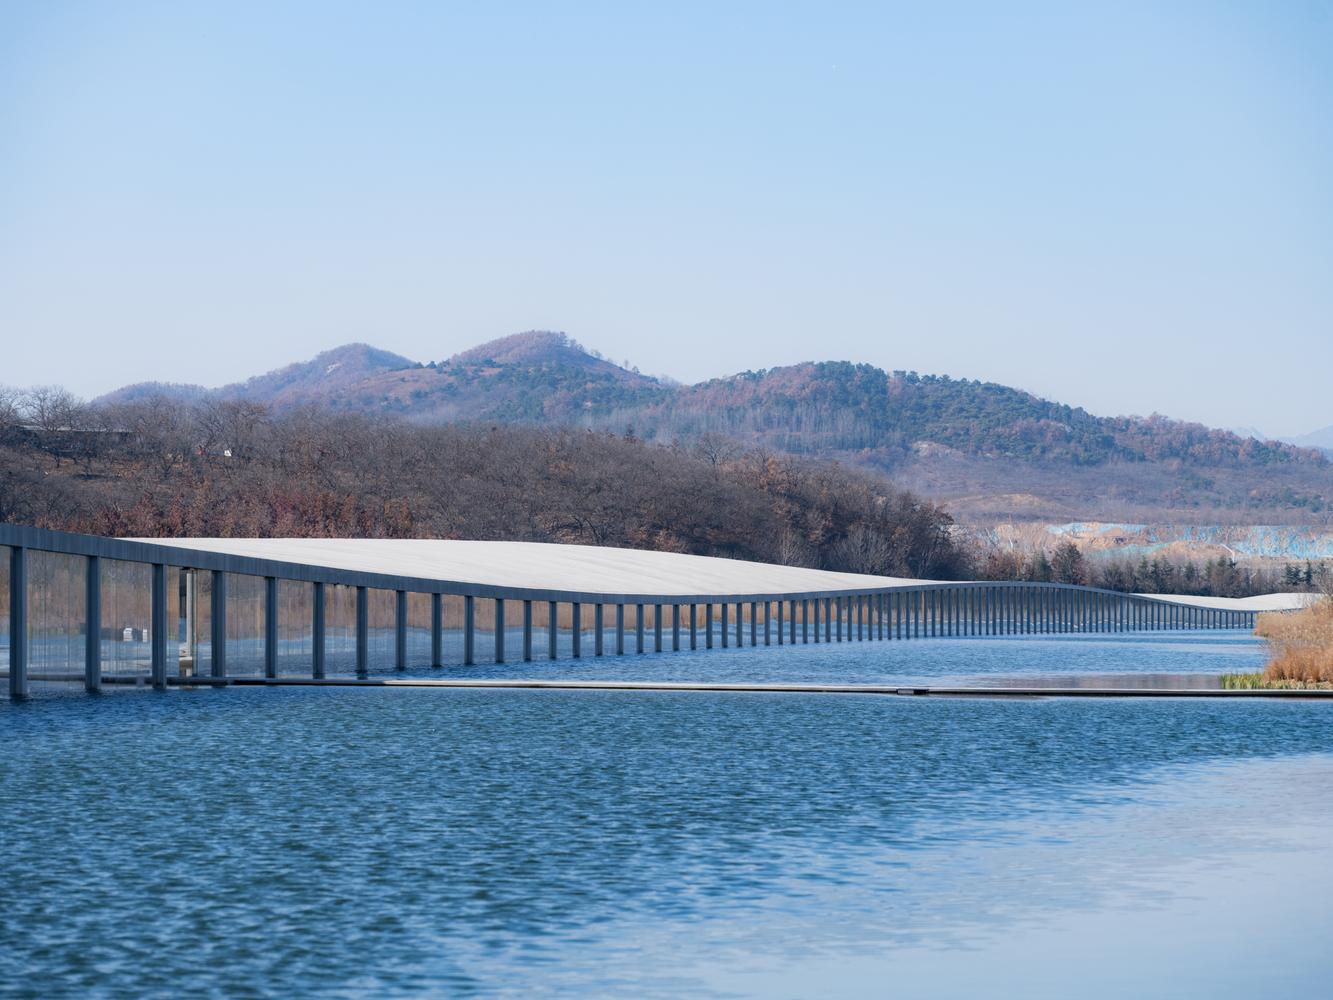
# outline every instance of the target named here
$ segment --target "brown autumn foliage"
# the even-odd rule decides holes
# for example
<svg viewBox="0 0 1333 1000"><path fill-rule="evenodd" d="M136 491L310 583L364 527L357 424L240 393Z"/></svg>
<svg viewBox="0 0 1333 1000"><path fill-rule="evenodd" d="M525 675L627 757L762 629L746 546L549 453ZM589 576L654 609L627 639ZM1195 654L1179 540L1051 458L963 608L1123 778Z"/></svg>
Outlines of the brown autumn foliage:
<svg viewBox="0 0 1333 1000"><path fill-rule="evenodd" d="M1309 683L1333 683L1333 598L1326 597L1298 612L1261 614L1257 620L1256 633L1269 641L1272 658L1263 673L1265 681L1277 682L1290 681Z"/></svg>
<svg viewBox="0 0 1333 1000"><path fill-rule="evenodd" d="M886 575L958 579L971 569L945 510L874 475L836 465L752 450L705 434L694 447L656 446L631 436L561 427L460 424L421 427L400 420L312 408L278 412L244 401L186 401L157 397L114 406L73 408L44 425L0 413L0 520L104 535L160 537L223 536L424 537L543 541L657 549Z"/></svg>

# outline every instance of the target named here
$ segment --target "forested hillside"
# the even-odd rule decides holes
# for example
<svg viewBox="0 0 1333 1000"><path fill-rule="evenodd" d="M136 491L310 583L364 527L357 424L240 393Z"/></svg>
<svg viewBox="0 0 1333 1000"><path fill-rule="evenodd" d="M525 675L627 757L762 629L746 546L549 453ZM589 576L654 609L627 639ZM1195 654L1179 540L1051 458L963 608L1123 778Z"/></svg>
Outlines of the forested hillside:
<svg viewBox="0 0 1333 1000"><path fill-rule="evenodd" d="M1010 518L1197 521L1227 523L1323 523L1329 516L1333 474L1325 453L1160 417L1101 417L1000 384L898 371L847 362L822 362L753 371L689 386L647 376L588 351L562 334L533 331L486 344L446 359L422 364L363 345L350 345L250 381L210 391L188 386L137 386L108 396L110 402L150 398L158 391L176 399L246 400L286 409L309 405L345 412L397 416L422 425L477 422L579 427L691 446L713 437L789 455L832 459L879 474L949 504L959 517L979 522Z"/></svg>
<svg viewBox="0 0 1333 1000"><path fill-rule="evenodd" d="M548 541L648 548L880 574L951 578L967 574L967 554L942 508L863 472L788 457L662 447L631 438L580 429L461 425L424 428L393 419L306 408L275 414L261 405L239 401L187 402L166 398L103 406L81 416L86 425L99 421L114 429L71 429L58 407L76 404L59 393L24 398L21 412L0 410L0 520L116 536L255 536L422 537Z"/></svg>
<svg viewBox="0 0 1333 1000"><path fill-rule="evenodd" d="M0 394L0 520L114 536L450 537L565 542L659 549L884 575L947 579L1020 579L1086 583L1124 590L1241 595L1283 589L1307 589L1325 580L1323 565L1243 567L1223 554L1197 564L1189 559L1090 559L1068 542L1015 548L957 526L944 508L873 474L828 462L742 447L726 436L703 434L691 445L654 445L638 438L579 428L467 423L422 427L392 416L372 416L310 406L282 410L241 400L152 398L87 406L57 389Z"/></svg>

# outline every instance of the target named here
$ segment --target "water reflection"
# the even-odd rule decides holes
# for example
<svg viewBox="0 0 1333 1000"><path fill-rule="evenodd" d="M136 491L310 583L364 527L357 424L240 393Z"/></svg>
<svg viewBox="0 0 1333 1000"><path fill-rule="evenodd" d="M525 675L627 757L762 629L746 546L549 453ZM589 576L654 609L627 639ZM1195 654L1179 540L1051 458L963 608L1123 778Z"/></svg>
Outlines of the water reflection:
<svg viewBox="0 0 1333 1000"><path fill-rule="evenodd" d="M618 692L242 689L32 703L0 709L7 749L0 766L8 857L18 890L0 896L0 993L89 991L112 982L125 995L175 995L219 989L287 995L444 992L614 994L675 987L724 991L709 968L686 970L691 928L705 928L767 968L807 935L823 950L969 946L1025 920L1096 911L1120 884L1136 851L1153 849L1153 823L1188 832L1191 852L1228 851L1234 834L1208 847L1216 816L1247 817L1261 833L1275 806L1243 785L1163 812L1160 801L1230 763L1326 755L1333 746L1333 717L1325 705L1175 701L969 701ZM1112 818L1129 810L1147 818L1129 826Z"/></svg>

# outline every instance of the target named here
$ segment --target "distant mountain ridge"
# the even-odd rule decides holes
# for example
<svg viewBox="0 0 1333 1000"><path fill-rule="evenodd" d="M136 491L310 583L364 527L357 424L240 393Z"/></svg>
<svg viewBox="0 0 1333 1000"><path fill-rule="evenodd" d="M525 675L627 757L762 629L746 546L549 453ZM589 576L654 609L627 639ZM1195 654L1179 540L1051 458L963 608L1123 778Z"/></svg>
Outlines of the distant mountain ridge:
<svg viewBox="0 0 1333 1000"><path fill-rule="evenodd" d="M483 344L428 365L363 344L348 345L220 389L152 384L127 387L102 398L111 403L146 399L157 392L174 399L247 399L281 408L303 405L398 416L421 424L467 421L558 423L613 431L667 443L717 438L774 451L831 458L892 474L902 485L948 501L963 516L1153 520L1158 513L1253 521L1256 511L1285 510L1292 521L1325 517L1333 497L1333 477L1326 454L1314 448L1252 438L1162 417L1101 417L1003 385L834 361L755 370L687 386L642 375L586 350L561 332L531 331Z"/></svg>
<svg viewBox="0 0 1333 1000"><path fill-rule="evenodd" d="M1328 452L1333 451L1333 424L1307 434L1283 439L1289 443L1303 447L1318 448Z"/></svg>

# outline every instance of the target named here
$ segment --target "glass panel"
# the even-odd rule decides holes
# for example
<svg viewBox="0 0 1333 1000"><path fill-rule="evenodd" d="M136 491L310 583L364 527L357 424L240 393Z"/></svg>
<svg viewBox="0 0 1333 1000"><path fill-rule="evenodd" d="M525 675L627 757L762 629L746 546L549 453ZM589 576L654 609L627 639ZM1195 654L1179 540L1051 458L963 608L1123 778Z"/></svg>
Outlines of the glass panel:
<svg viewBox="0 0 1333 1000"><path fill-rule="evenodd" d="M356 671L356 587L330 584L325 587L326 601L325 620L326 642L325 676L354 675Z"/></svg>
<svg viewBox="0 0 1333 1000"><path fill-rule="evenodd" d="M581 609L581 616L579 624L580 642L580 653L582 658L589 658L595 656L596 625L595 604L584 603L580 605Z"/></svg>
<svg viewBox="0 0 1333 1000"><path fill-rule="evenodd" d="M455 666L463 664L464 659L464 649L463 626L465 600L462 596L452 595L445 595L442 600L443 632L443 647L442 656L443 664Z"/></svg>
<svg viewBox="0 0 1333 1000"><path fill-rule="evenodd" d="M549 656L550 615L548 601L533 601L531 605L532 626L531 653L533 661L546 660Z"/></svg>
<svg viewBox="0 0 1333 1000"><path fill-rule="evenodd" d="M264 624L265 580L261 577L228 573L227 578L226 611L226 667L229 676L264 676Z"/></svg>
<svg viewBox="0 0 1333 1000"><path fill-rule="evenodd" d="M313 670L313 584L296 581L278 580L278 643L277 672L279 676L310 677Z"/></svg>
<svg viewBox="0 0 1333 1000"><path fill-rule="evenodd" d="M182 568L176 575L174 592L179 605L179 651L174 666L179 677L207 676L211 671L211 649L207 640L211 626L211 573ZM200 592L201 582L208 586L205 593ZM168 671L172 671L173 663L168 659ZM201 624L201 610L204 620ZM201 635L205 638L201 644Z"/></svg>
<svg viewBox="0 0 1333 1000"><path fill-rule="evenodd" d="M408 593L407 597L408 601L408 631L407 644L408 664L410 668L431 666L431 594Z"/></svg>
<svg viewBox="0 0 1333 1000"><path fill-rule="evenodd" d="M371 587L367 592L368 634L368 658L367 669L369 673L379 673L392 672L396 667L396 592Z"/></svg>
<svg viewBox="0 0 1333 1000"><path fill-rule="evenodd" d="M86 561L83 557L31 550L28 557L29 676L32 694L40 693L44 686L83 682Z"/></svg>
<svg viewBox="0 0 1333 1000"><path fill-rule="evenodd" d="M475 625L474 648L474 664L491 664L495 662L494 630L495 626L495 601L491 599L478 598L474 599L474 621ZM506 609L507 616L513 609L507 604ZM512 650L506 649L507 658L512 654Z"/></svg>
<svg viewBox="0 0 1333 1000"><path fill-rule="evenodd" d="M148 564L102 559L102 673L104 678L148 677L151 670L151 647L150 636L152 567Z"/></svg>
<svg viewBox="0 0 1333 1000"><path fill-rule="evenodd" d="M186 624L187 644L191 647L181 653L180 671L182 675L208 676L212 674L213 661L212 638L212 609L213 573L202 569L184 572L186 593L184 617Z"/></svg>

